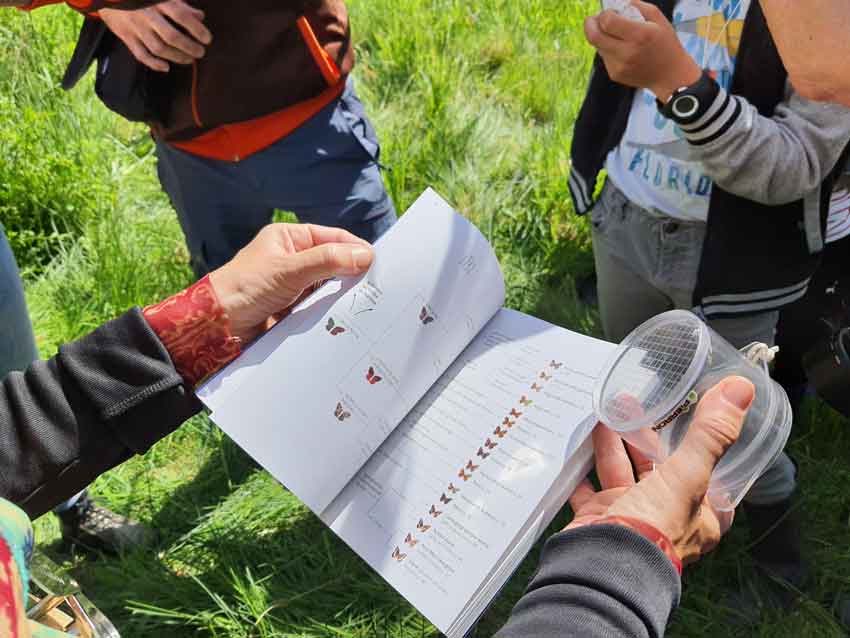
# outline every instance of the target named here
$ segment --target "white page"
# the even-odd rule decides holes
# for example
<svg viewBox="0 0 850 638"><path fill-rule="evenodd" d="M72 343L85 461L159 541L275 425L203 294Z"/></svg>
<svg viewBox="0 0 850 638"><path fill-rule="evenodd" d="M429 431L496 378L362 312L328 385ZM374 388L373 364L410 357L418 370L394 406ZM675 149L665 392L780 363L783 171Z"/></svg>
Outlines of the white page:
<svg viewBox="0 0 850 638"><path fill-rule="evenodd" d="M435 192L428 190L376 246L376 260L368 274L356 281L343 281L336 291L292 314L263 347L262 360L232 387L216 402L212 419L238 444L316 513L322 512L504 302L504 283L495 254L477 228L451 209Z"/></svg>
<svg viewBox="0 0 850 638"><path fill-rule="evenodd" d="M592 412L592 388L614 346L558 328L518 312L501 310L347 486L322 518L365 560L443 632L449 630L526 527L548 492L584 439L575 435Z"/></svg>
<svg viewBox="0 0 850 638"><path fill-rule="evenodd" d="M522 531L517 539L511 542L508 550L495 567L489 578L478 590L454 626L444 633L449 638L463 638L519 567L528 553L555 517L565 506L569 497L578 485L589 473L593 465L593 453L592 442L589 436L596 423L596 416L590 416L575 432L578 441L583 441L541 502L531 517L526 530ZM574 441L568 443L568 449L573 449Z"/></svg>

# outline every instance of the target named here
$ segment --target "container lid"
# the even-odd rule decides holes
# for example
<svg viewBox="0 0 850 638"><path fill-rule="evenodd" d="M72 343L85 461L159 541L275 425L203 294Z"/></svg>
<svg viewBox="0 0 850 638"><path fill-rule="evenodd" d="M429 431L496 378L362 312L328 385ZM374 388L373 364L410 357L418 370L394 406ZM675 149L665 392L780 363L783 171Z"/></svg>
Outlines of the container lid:
<svg viewBox="0 0 850 638"><path fill-rule="evenodd" d="M598 419L616 431L627 432L663 424L665 420L677 417L676 412L688 399L689 394L705 367L711 347L711 338L707 326L693 313L682 310L674 310L659 315L641 325L626 337L607 363L594 392L594 408Z"/></svg>

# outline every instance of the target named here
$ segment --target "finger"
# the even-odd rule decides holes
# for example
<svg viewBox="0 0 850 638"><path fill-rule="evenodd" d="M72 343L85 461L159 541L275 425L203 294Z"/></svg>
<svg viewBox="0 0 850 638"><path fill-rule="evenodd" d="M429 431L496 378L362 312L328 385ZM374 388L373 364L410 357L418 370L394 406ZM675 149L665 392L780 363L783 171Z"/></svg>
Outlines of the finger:
<svg viewBox="0 0 850 638"><path fill-rule="evenodd" d="M597 17L598 27L603 34L620 41L634 41L643 35L650 27L646 24L627 18L612 10L608 10L603 12Z"/></svg>
<svg viewBox="0 0 850 638"><path fill-rule="evenodd" d="M168 72L170 68L169 64L165 61L151 54L140 40L134 38L125 40L125 43L137 61L155 71L162 72Z"/></svg>
<svg viewBox="0 0 850 638"><path fill-rule="evenodd" d="M596 494L596 491L589 479L585 478L577 487L569 499L570 506L574 512L578 512L591 501Z"/></svg>
<svg viewBox="0 0 850 638"><path fill-rule="evenodd" d="M356 244L372 248L370 243L343 229L309 224L305 226L310 232L314 245L319 245L327 243Z"/></svg>
<svg viewBox="0 0 850 638"><path fill-rule="evenodd" d="M639 481L643 479L654 471L655 467L655 462L630 443L626 442L627 451L633 463L634 469Z"/></svg>
<svg viewBox="0 0 850 638"><path fill-rule="evenodd" d="M370 267L373 259L373 253L372 248L356 244L327 243L302 251L290 256L291 264L286 273L282 273L283 283L290 288L304 289L318 281L340 276L355 276L363 273Z"/></svg>
<svg viewBox="0 0 850 638"><path fill-rule="evenodd" d="M601 423L595 427L592 435L595 457L596 469L603 491L615 488L628 487L635 485L634 471L631 460L619 435Z"/></svg>
<svg viewBox="0 0 850 638"><path fill-rule="evenodd" d="M162 14L155 11L151 17L151 26L156 34L168 49L165 53L156 52L159 56L181 64L189 64L195 59L203 57L206 49L198 42L183 33L169 22ZM178 52L182 60L170 57L174 51Z"/></svg>
<svg viewBox="0 0 850 638"><path fill-rule="evenodd" d="M725 535L731 528L734 521L735 511L731 509L731 511L716 512L719 524L720 530L721 535Z"/></svg>
<svg viewBox="0 0 850 638"><path fill-rule="evenodd" d="M171 62L183 65L190 64L195 59L183 52L170 46L165 42L162 39L156 31L151 29L146 31L142 35L142 43L153 56Z"/></svg>
<svg viewBox="0 0 850 638"><path fill-rule="evenodd" d="M636 7L647 21L656 24L669 24L669 21L660 9L656 6L650 3L639 0L632 0L632 4Z"/></svg>
<svg viewBox="0 0 850 638"><path fill-rule="evenodd" d="M205 17L204 12L187 4L181 0L163 3L157 6L158 9L186 31L200 43L207 45L212 42L212 35L203 22Z"/></svg>
<svg viewBox="0 0 850 638"><path fill-rule="evenodd" d="M600 16L590 16L585 21L585 32L586 38L590 44L600 51L612 49L619 41L604 32L600 25ZM603 15L607 13L614 13L606 11Z"/></svg>
<svg viewBox="0 0 850 638"><path fill-rule="evenodd" d="M301 251L326 244L351 244L371 248L371 244L347 231L340 228L334 228L310 224L272 224L268 231L281 233L288 238L292 249L296 251Z"/></svg>
<svg viewBox="0 0 850 638"><path fill-rule="evenodd" d="M673 472L673 478L681 487L685 493L701 499L707 490L710 476L721 457L737 440L747 412L754 398L755 388L749 380L741 377L729 377L707 392L698 405L695 416L681 445L665 464L665 472Z"/></svg>

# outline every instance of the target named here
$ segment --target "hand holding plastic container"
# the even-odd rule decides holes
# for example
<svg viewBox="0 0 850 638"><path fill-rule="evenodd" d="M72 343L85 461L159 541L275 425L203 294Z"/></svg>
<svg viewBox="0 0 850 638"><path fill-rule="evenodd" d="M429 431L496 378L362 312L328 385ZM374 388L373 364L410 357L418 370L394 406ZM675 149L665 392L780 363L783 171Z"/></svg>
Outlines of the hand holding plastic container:
<svg viewBox="0 0 850 638"><path fill-rule="evenodd" d="M692 421L698 401L706 391L727 377L736 375L748 378L756 386L755 398L742 428L740 437L719 462L711 478L708 499L718 511L734 510L755 481L774 463L786 445L792 427L792 410L784 390L770 378L766 362L761 355L769 350L762 344L753 344L742 351L736 349L695 315L687 311L675 310L660 315L641 325L626 338L612 356L597 385L594 396L594 407L598 418L656 463L663 462L681 443Z"/></svg>

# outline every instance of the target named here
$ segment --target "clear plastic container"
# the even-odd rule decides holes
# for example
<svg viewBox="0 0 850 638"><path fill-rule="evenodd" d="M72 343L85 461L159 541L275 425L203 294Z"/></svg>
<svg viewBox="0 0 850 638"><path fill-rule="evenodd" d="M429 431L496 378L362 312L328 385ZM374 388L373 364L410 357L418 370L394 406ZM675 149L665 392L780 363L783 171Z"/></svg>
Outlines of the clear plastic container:
<svg viewBox="0 0 850 638"><path fill-rule="evenodd" d="M770 378L766 363L752 361L746 352L737 350L695 315L687 311L675 310L660 315L641 325L626 338L612 356L595 389L594 408L599 419L656 462L663 462L681 443L693 419L697 402L708 390L727 377L734 375L746 377L756 386L755 399L749 411L738 440L721 459L712 475L708 496L713 506L720 511L731 511L738 505L757 478L775 462L787 443L792 424L792 411L784 390Z"/></svg>

